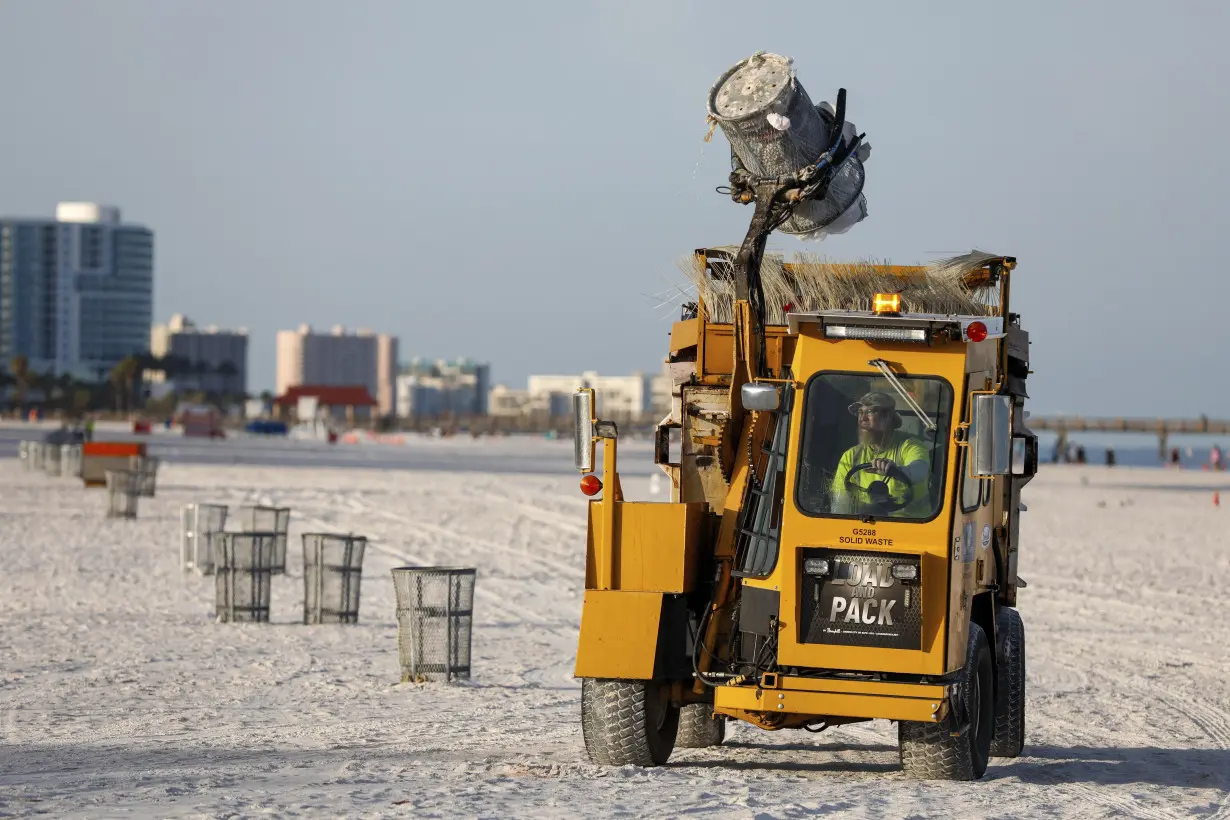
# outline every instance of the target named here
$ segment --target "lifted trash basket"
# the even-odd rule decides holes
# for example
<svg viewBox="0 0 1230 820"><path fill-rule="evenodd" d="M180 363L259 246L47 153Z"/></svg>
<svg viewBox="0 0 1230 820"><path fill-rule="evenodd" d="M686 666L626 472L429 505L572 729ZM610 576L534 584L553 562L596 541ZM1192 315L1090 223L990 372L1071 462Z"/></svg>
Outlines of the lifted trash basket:
<svg viewBox="0 0 1230 820"><path fill-rule="evenodd" d="M287 536L291 509L267 506L249 505L240 507L237 512L238 524L240 532L251 532L272 533L277 535L272 562L272 572L277 575L285 572L287 549Z"/></svg>
<svg viewBox="0 0 1230 820"><path fill-rule="evenodd" d="M116 518L135 519L137 515L138 487L136 475L132 472L108 470L105 475L106 486L108 495L108 505L107 518Z"/></svg>
<svg viewBox="0 0 1230 820"><path fill-rule="evenodd" d="M213 542L215 535L224 531L228 510L225 504L188 504L181 510L181 566L184 571L194 570L203 575L214 574Z"/></svg>
<svg viewBox="0 0 1230 820"><path fill-rule="evenodd" d="M402 682L447 681L471 678L471 633L474 589L476 570L471 568L428 567L401 567L392 570L397 602L399 660Z"/></svg>
<svg viewBox="0 0 1230 820"><path fill-rule="evenodd" d="M219 622L269 622L272 560L277 537L275 533L223 533L215 533L212 538L216 568L216 617Z"/></svg>
<svg viewBox="0 0 1230 820"><path fill-rule="evenodd" d="M310 533L302 535L304 570L304 624L340 623L352 624L358 622L362 565L367 539L362 536L318 533Z"/></svg>

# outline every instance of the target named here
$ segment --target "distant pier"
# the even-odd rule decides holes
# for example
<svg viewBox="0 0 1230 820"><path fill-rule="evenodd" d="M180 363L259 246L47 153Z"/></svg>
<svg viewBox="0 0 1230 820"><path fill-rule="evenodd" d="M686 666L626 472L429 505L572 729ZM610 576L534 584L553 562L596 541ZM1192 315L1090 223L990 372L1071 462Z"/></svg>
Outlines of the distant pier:
<svg viewBox="0 0 1230 820"><path fill-rule="evenodd" d="M1075 432L1119 432L1152 434L1158 437L1159 458L1166 462L1168 442L1170 435L1195 434L1225 435L1230 433L1230 421L1213 420L1204 415L1195 419L1099 418L1087 418L1079 416L1040 416L1030 415L1025 424L1034 431L1047 431L1057 433L1061 453L1066 447L1069 434Z"/></svg>

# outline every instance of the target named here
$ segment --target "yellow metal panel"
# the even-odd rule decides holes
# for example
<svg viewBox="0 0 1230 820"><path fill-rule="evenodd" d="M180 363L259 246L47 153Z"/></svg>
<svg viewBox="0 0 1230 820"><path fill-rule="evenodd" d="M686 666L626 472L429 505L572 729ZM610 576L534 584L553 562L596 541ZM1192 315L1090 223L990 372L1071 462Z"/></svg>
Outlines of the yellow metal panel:
<svg viewBox="0 0 1230 820"><path fill-rule="evenodd" d="M615 589L677 593L690 592L694 584L702 514L705 506L702 502L678 503L654 503L624 502L615 507Z"/></svg>
<svg viewBox="0 0 1230 820"><path fill-rule="evenodd" d="M576 677L632 679L646 680L653 677L663 596L659 593L606 590L587 590L585 594L575 672Z"/></svg>
<svg viewBox="0 0 1230 820"><path fill-rule="evenodd" d="M806 410L805 394L800 390L793 415L789 451L795 455L787 463L787 496L783 512L781 551L775 571L768 578L745 582L749 585L780 590L783 628L779 636L779 662L786 666L927 674L946 673L945 637L950 544L957 464L956 447L949 442L945 478L945 502L938 517L927 523L910 523L883 519L870 526L853 519L821 518L804 515L794 502L803 420ZM800 569L795 556L797 548L813 546L856 549L920 555L923 624L921 649L912 650L808 644L800 642ZM802 383L819 371L843 371L878 374L868 361L879 357L891 362L896 370L912 376L936 376L946 379L952 388L954 402L949 435L959 421L965 372L966 345L958 343L933 346L875 343L852 340L833 341L822 338L814 327L805 326L799 334L793 360L793 373ZM867 543L866 530L874 530L874 544Z"/></svg>
<svg viewBox="0 0 1230 820"><path fill-rule="evenodd" d="M941 698L924 698L878 695L767 689L744 686L735 687L722 686L715 688L715 711L737 717L740 711L762 712L771 714L849 717L927 722L939 722L946 712L946 701Z"/></svg>
<svg viewBox="0 0 1230 820"><path fill-rule="evenodd" d="M728 323L705 323L704 328L705 336L702 347L698 348L700 358L698 374L703 377L732 374L734 366L734 346L733 325ZM789 335L787 326L767 326L765 330L765 349L768 366L773 372L780 373L783 356L788 360L793 353L795 337Z"/></svg>
<svg viewBox="0 0 1230 820"><path fill-rule="evenodd" d="M672 327L670 346L670 352L676 353L688 347L696 346L697 342L699 319L691 319L683 321L675 322Z"/></svg>

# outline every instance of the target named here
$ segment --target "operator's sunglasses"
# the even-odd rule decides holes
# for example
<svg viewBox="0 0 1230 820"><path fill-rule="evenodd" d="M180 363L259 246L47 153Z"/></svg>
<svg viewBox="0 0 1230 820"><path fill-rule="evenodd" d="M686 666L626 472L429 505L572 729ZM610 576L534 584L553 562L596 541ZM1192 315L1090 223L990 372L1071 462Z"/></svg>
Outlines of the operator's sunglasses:
<svg viewBox="0 0 1230 820"><path fill-rule="evenodd" d="M886 416L893 412L892 409L879 407L868 407L857 404L851 404L848 409L851 414L858 416L866 415L871 416L879 415Z"/></svg>

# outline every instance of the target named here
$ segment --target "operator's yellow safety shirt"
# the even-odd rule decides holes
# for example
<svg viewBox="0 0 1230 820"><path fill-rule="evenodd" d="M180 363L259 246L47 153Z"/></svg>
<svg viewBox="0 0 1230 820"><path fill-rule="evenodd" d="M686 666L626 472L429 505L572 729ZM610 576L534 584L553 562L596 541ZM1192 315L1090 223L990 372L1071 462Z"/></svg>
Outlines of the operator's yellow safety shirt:
<svg viewBox="0 0 1230 820"><path fill-rule="evenodd" d="M846 451L839 460L833 480L832 496L851 496L857 508L868 503L871 498L865 493L855 493L846 488L846 480L851 467L880 458L888 459L903 468L918 461L928 462L928 452L918 440L899 431L894 431L882 449L870 444L859 444ZM910 487L897 479L884 476L865 469L855 474L852 480L853 484L866 490L874 481L886 481L891 496L898 501L907 497ZM926 479L913 487L913 498L907 506L889 515L904 517L927 517L930 513L930 498Z"/></svg>

